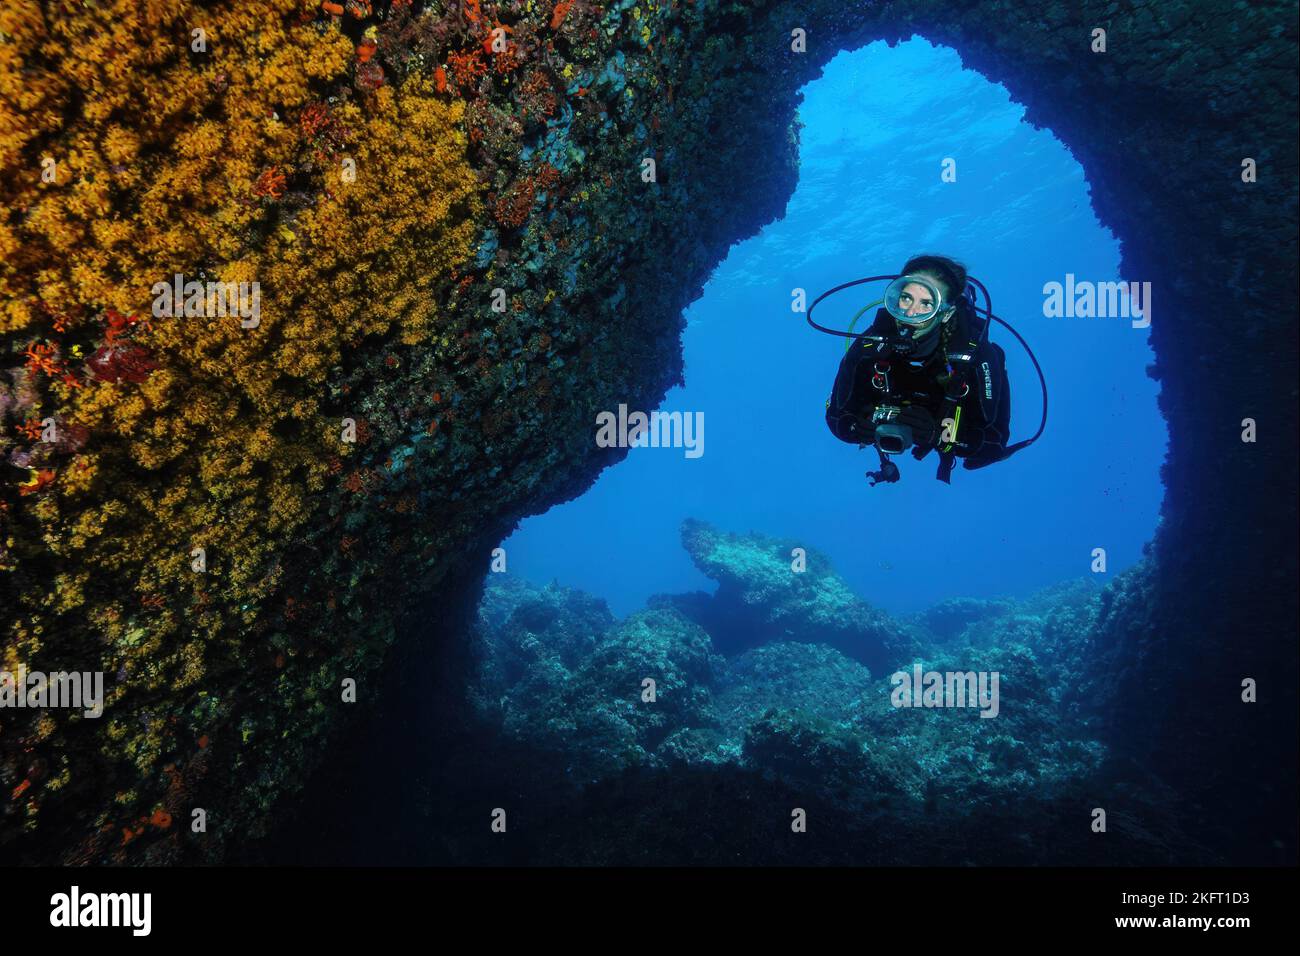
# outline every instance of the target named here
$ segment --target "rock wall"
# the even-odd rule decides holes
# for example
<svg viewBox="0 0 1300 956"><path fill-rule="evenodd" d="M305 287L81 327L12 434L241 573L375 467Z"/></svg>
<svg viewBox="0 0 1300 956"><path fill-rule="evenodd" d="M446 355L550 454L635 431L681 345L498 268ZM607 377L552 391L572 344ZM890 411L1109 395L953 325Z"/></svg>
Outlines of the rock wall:
<svg viewBox="0 0 1300 956"><path fill-rule="evenodd" d="M600 408L653 406L681 375L680 316L729 246L780 214L796 180L796 91L841 49L918 34L952 47L1063 140L1085 167L1098 216L1123 240L1123 278L1153 283L1155 368L1171 432L1163 520L1151 549L1150 572L1113 600L1097 640L1115 676L1100 692L1113 737L1183 790L1239 803L1259 828L1235 835L1243 859L1294 852L1295 765L1297 140L1294 13L1285 3L1025 4L526 0L426 4L268 0L222 16L182 3L122 3L63 14L21 1L0 11L0 161L0 201L4 447L10 470L0 513L7 666L101 669L112 679L103 721L52 714L0 715L1 844L18 859L116 862L212 859L270 827L273 810L358 712L339 702L341 681L357 679L363 700L379 695L382 662L429 660L411 648L429 604L459 605L493 543L520 517L580 493L620 453L593 448L590 423ZM218 323L147 322L152 281L177 273L267 284L260 333ZM209 832L198 836L171 822L198 805L211 810ZM1134 700L1154 695L1168 706L1136 732ZM192 548L211 550L214 574L191 575ZM1243 677L1260 680L1260 704L1238 703ZM210 23L208 50L193 49L193 23ZM37 439L42 419L60 425L56 442ZM1259 442L1241 443L1246 417L1258 420ZM806 30L807 52L791 52L792 29ZM1094 28L1106 29L1107 52L1090 51ZM1258 163L1258 182L1242 182L1244 158ZM41 181L44 157L57 160L54 181Z"/></svg>

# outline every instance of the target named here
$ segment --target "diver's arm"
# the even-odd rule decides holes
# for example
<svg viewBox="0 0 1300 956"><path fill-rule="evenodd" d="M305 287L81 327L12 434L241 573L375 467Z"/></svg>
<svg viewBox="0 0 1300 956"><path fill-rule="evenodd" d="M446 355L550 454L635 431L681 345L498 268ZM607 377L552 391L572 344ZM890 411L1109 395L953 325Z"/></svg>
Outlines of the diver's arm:
<svg viewBox="0 0 1300 956"><path fill-rule="evenodd" d="M854 444L871 444L874 440L874 426L871 421L874 410L869 384L870 362L865 361L873 352L862 342L854 342L842 359L826 409L827 425L835 436L843 441Z"/></svg>

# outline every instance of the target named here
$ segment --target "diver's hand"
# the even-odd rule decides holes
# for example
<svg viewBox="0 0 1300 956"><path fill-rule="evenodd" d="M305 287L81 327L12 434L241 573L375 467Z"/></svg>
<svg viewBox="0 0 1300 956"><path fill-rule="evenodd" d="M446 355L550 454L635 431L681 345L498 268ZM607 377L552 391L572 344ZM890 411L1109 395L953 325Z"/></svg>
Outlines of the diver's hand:
<svg viewBox="0 0 1300 956"><path fill-rule="evenodd" d="M933 446L936 429L936 423L933 415L923 407L917 406L905 406L901 410L896 420L900 424L908 426L912 432L913 441L916 446Z"/></svg>
<svg viewBox="0 0 1300 956"><path fill-rule="evenodd" d="M834 430L838 437L845 441L861 444L872 444L875 439L875 426L869 419L865 420L852 413L843 413L839 417Z"/></svg>

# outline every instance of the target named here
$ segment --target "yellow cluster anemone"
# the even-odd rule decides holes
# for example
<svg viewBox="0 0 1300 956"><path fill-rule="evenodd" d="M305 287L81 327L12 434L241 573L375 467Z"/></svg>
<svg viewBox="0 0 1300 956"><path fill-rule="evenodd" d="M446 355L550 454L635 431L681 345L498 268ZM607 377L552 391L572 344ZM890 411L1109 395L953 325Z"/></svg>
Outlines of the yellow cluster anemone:
<svg viewBox="0 0 1300 956"><path fill-rule="evenodd" d="M246 641L259 604L279 587L284 559L317 511L340 446L338 410L330 406L329 378L362 340L435 348L439 322L436 290L470 257L481 212L478 183L467 161L462 104L437 96L427 76L363 88L351 82L358 58L353 42L306 0L247 0L225 5L172 0L103 0L81 4L11 0L0 7L0 389L4 453L29 455L21 421L51 419L78 435L46 463L5 476L23 484L0 512L0 589L5 593L2 667L95 668L110 673L109 703L128 713L146 694L202 689L217 647ZM143 769L161 758L160 721L116 721L89 745L130 756ZM214 314L210 292L200 296L198 316L159 290L188 284L255 291L256 313ZM0 731L1 778L29 774L16 750L37 735L8 720ZM30 822L41 804L43 781L66 780L66 767L50 766L21 788Z"/></svg>

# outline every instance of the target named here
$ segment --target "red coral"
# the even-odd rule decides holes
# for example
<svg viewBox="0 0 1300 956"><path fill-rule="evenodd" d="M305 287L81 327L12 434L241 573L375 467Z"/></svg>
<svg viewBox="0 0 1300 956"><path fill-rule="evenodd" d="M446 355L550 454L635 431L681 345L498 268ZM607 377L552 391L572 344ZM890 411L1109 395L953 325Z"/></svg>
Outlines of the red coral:
<svg viewBox="0 0 1300 956"><path fill-rule="evenodd" d="M378 62L371 60L359 62L357 69L356 78L356 86L365 92L372 92L383 85L385 77L384 71Z"/></svg>
<svg viewBox="0 0 1300 956"><path fill-rule="evenodd" d="M26 368L32 372L42 372L52 377L62 375L66 369L62 360L59 356L57 346L53 344L31 342L23 354L27 357Z"/></svg>
<svg viewBox="0 0 1300 956"><path fill-rule="evenodd" d="M560 173L556 168L548 163L540 163L533 175L523 177L511 185L502 195L497 198L494 207L494 215L500 224L508 228L518 228L527 220L539 191L552 190L560 181Z"/></svg>
<svg viewBox="0 0 1300 956"><path fill-rule="evenodd" d="M554 116L558 103L553 82L544 70L533 70L521 85L519 98L522 111L541 117Z"/></svg>
<svg viewBox="0 0 1300 956"><path fill-rule="evenodd" d="M507 49L500 53L496 54L494 61L494 67L497 73L503 75L507 74L517 69L522 65L522 61L518 57L515 47L511 44Z"/></svg>
<svg viewBox="0 0 1300 956"><path fill-rule="evenodd" d="M101 347L88 359L86 364L94 377L101 381L113 383L123 381L134 383L143 382L158 366L146 348L128 342L121 345L106 345Z"/></svg>
<svg viewBox="0 0 1300 956"><path fill-rule="evenodd" d="M31 482L18 485L20 495L26 495L40 492L54 481L56 473L52 470L48 469L44 469L37 472Z"/></svg>
<svg viewBox="0 0 1300 956"><path fill-rule="evenodd" d="M284 195L287 189L287 179L276 167L271 167L263 172L256 181L254 191L256 195L277 199Z"/></svg>
<svg viewBox="0 0 1300 956"><path fill-rule="evenodd" d="M559 0L553 11L550 23L550 30L558 30L574 3L574 0Z"/></svg>
<svg viewBox="0 0 1300 956"><path fill-rule="evenodd" d="M133 826L127 826L122 828L123 836L121 846L126 846L145 832L145 824L148 820L143 816L138 819Z"/></svg>
<svg viewBox="0 0 1300 956"><path fill-rule="evenodd" d="M535 178L537 187L539 191L547 191L553 189L560 181L560 173L555 167L548 163L543 163L538 166Z"/></svg>
<svg viewBox="0 0 1300 956"><path fill-rule="evenodd" d="M124 336L137 325L143 325L147 328L151 328L148 318L135 315L125 316L119 313L115 309L109 308L106 312L107 329L105 333L105 340L108 345L115 345L118 339Z"/></svg>
<svg viewBox="0 0 1300 956"><path fill-rule="evenodd" d="M453 52L448 55L447 67L456 85L462 92L473 90L479 78L486 74L487 67L482 58L480 49L457 53Z"/></svg>
<svg viewBox="0 0 1300 956"><path fill-rule="evenodd" d="M535 200L535 185L531 178L525 177L512 185L497 201L494 208L495 217L502 226L509 228L517 228L527 220Z"/></svg>
<svg viewBox="0 0 1300 956"><path fill-rule="evenodd" d="M364 497L369 495L372 486L376 480L376 476L369 469L361 468L350 473L343 483L343 488L353 494L357 494Z"/></svg>
<svg viewBox="0 0 1300 956"><path fill-rule="evenodd" d="M305 138L309 140L313 139L329 129L332 124L332 120L327 105L319 103L314 103L306 107L300 117L300 127Z"/></svg>

